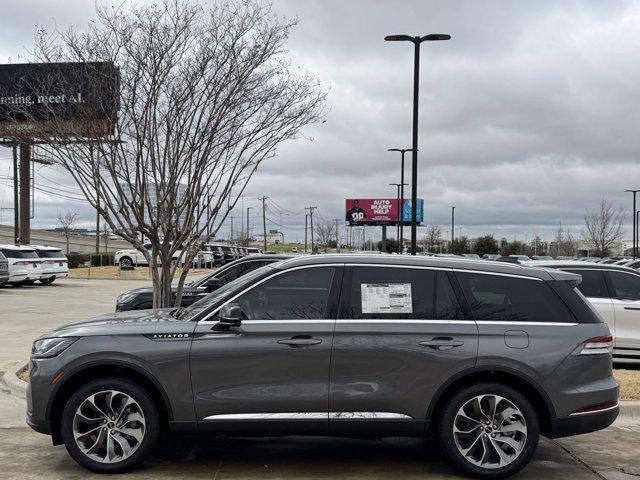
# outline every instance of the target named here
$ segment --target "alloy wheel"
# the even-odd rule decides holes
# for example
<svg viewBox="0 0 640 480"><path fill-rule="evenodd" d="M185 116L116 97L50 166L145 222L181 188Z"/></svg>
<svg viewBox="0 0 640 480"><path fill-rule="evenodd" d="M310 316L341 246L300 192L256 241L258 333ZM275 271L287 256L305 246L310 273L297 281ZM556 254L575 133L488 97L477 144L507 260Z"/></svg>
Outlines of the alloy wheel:
<svg viewBox="0 0 640 480"><path fill-rule="evenodd" d="M76 444L85 455L95 461L102 463L115 463L125 460L135 453L143 441L146 425L143 411L139 404L130 396L122 392L114 390L106 390L91 395L82 402L76 411L73 420L73 433Z"/></svg>
<svg viewBox="0 0 640 480"><path fill-rule="evenodd" d="M505 467L513 462L521 455L527 440L527 425L523 414L510 400L498 395L478 395L464 403L455 416L453 427L454 440L460 454L469 462L481 468L494 469Z"/></svg>

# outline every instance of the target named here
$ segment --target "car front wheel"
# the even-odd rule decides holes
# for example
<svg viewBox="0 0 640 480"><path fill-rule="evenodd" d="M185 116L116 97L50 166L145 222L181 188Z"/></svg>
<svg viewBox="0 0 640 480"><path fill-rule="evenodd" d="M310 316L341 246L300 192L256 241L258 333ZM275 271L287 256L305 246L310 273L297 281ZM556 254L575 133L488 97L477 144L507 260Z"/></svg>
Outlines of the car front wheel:
<svg viewBox="0 0 640 480"><path fill-rule="evenodd" d="M539 422L534 408L522 393L504 385L493 383L482 383L465 387L454 394L442 412L439 424L439 436L444 454L459 470L474 478L498 479L511 476L526 466L534 455L539 439Z"/></svg>
<svg viewBox="0 0 640 480"><path fill-rule="evenodd" d="M106 378L90 382L79 389L70 397L64 409L61 422L62 439L69 453L76 462L89 470L100 473L118 473L128 471L138 466L154 448L159 434L159 416L154 402L144 390L128 380L116 378Z"/></svg>
<svg viewBox="0 0 640 480"><path fill-rule="evenodd" d="M129 257L122 257L119 262L120 266L123 267L129 268L130 267L133 265L133 262L131 258Z"/></svg>

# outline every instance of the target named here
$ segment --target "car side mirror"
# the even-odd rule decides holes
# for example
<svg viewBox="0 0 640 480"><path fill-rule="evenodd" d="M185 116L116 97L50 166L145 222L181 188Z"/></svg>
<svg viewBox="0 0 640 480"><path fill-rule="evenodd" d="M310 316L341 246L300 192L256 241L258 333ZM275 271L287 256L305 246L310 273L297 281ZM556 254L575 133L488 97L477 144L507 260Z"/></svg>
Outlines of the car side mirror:
<svg viewBox="0 0 640 480"><path fill-rule="evenodd" d="M223 306L218 313L218 321L216 325L223 327L233 327L240 326L244 314L241 308L238 304L230 303Z"/></svg>
<svg viewBox="0 0 640 480"><path fill-rule="evenodd" d="M218 278L213 277L208 279L205 284L205 291L208 292L212 292L216 290L222 286L223 285L222 281Z"/></svg>

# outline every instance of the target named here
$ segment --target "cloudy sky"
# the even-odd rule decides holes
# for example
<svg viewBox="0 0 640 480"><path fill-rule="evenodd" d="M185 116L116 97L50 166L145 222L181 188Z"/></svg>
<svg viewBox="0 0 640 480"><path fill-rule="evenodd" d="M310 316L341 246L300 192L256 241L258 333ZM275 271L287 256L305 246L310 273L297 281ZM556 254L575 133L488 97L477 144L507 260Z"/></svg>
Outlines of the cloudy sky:
<svg viewBox="0 0 640 480"><path fill-rule="evenodd" d="M274 7L279 14L300 19L289 43L292 62L316 74L329 89L327 122L305 129L305 137L282 146L277 157L262 166L247 192L243 207L252 207L254 229L260 225L258 196L269 195L268 228L282 222L286 240L304 240L304 206L318 206L316 221L344 220L344 198L395 197L395 188L387 184L399 181L400 154L386 152L389 147L410 147L413 52L409 44L383 42L385 34L450 33L452 41L422 44L419 155L419 196L425 198L427 222L450 228L450 207L456 205L456 232L472 236L489 233L524 240L536 234L549 239L560 223L578 233L586 210L595 209L603 195L626 211L631 222L631 196L623 190L640 187L640 61L640 2L622 1L413 1L275 0ZM93 16L93 0L66 0L53 7L49 0L28 0L4 6L0 24L0 60L19 61L32 43L35 25L85 25ZM77 188L65 173L45 166L36 173L35 226L54 226L57 213L70 208L80 210L81 219L89 225L95 215L78 198ZM0 222L10 224L12 203L10 149L0 149Z"/></svg>

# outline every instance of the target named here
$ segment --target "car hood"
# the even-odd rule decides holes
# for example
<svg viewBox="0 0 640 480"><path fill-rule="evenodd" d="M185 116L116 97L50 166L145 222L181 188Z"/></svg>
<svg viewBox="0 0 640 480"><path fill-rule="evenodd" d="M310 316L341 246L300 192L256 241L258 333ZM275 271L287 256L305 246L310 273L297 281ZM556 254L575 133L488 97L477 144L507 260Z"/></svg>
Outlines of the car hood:
<svg viewBox="0 0 640 480"><path fill-rule="evenodd" d="M78 337L104 335L129 335L163 333L191 333L195 329L196 323L175 318L171 313L175 308L167 309L145 310L138 310L105 314L65 325L41 336L40 338L76 336Z"/></svg>

